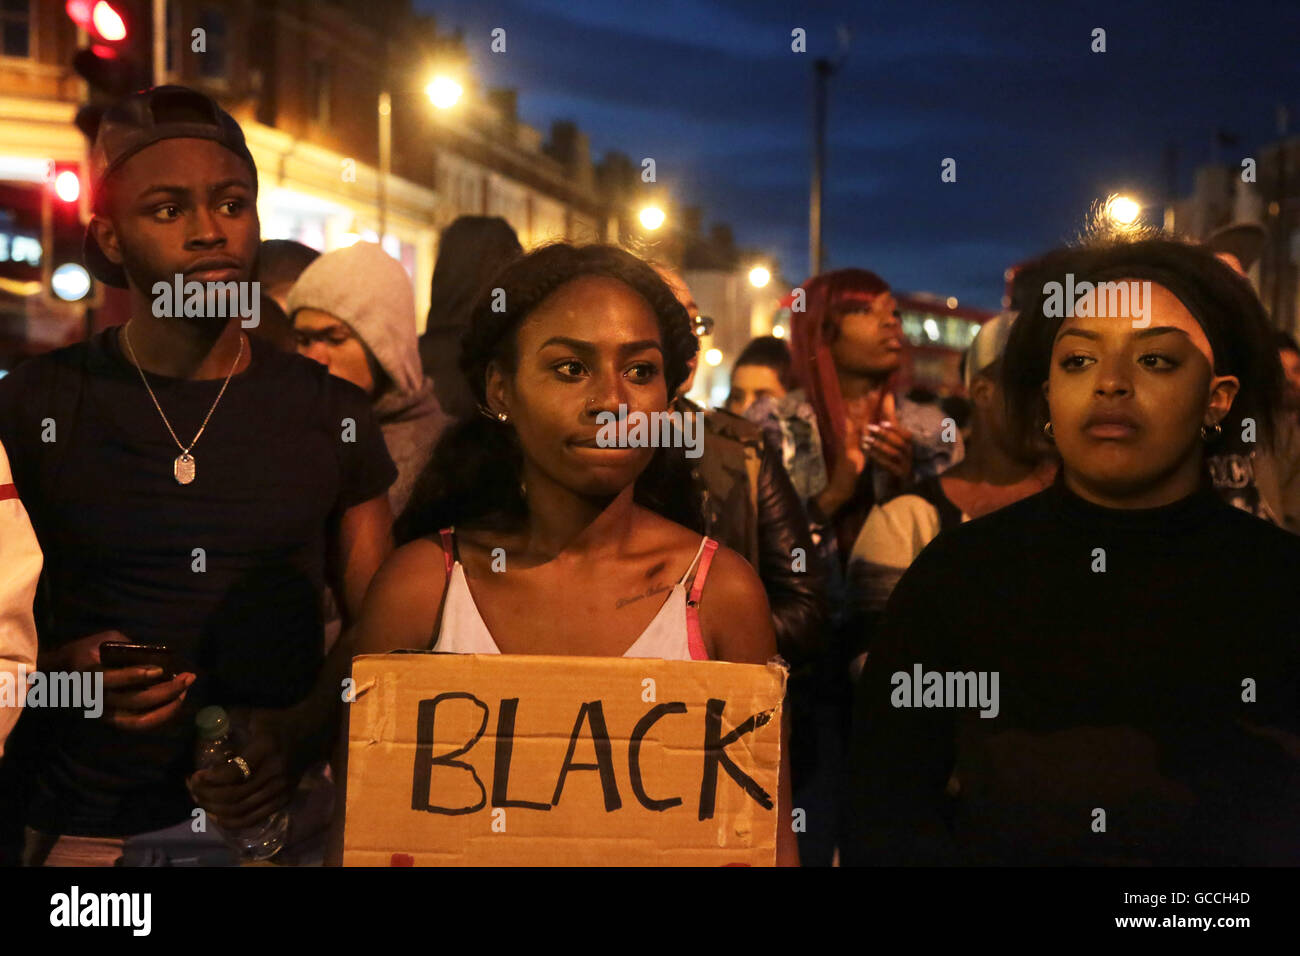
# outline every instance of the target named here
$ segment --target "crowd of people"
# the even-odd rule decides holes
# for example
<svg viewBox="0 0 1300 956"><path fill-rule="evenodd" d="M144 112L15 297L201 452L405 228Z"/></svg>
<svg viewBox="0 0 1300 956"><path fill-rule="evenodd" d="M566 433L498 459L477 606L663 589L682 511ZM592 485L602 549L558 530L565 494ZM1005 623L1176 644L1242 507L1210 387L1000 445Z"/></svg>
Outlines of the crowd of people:
<svg viewBox="0 0 1300 956"><path fill-rule="evenodd" d="M1010 309L983 325L963 360L963 400L898 390L907 345L890 285L867 269L842 269L805 280L787 339L757 338L736 358L724 407L705 409L688 399L707 327L682 276L614 246L553 243L526 252L503 219L466 216L442 232L423 337L407 272L374 243L324 253L259 235L256 168L237 123L206 95L164 86L129 97L106 112L92 151L94 216L87 230L86 264L101 282L128 290L131 320L24 364L0 382L0 667L102 674L106 708L97 720L69 708L0 708L0 862L51 866L157 862L172 853L223 862L220 841L194 835L195 807L228 829L292 808L282 863L336 860L345 806L347 715L339 691L354 655L399 650L788 663L776 853L781 864L1300 863L1300 648L1293 580L1300 558L1300 348L1274 328L1236 260L1175 236L1107 237L1046 253L1017 271ZM178 274L197 281L262 283L262 322L246 330L238 316L157 316L150 290ZM701 414L701 452L599 442L601 415ZM1072 283L1147 283L1146 319L1051 308L1047 288L1069 276ZM240 763L194 770L194 713L214 702L228 709L248 735ZM167 661L128 665L100 659L105 641L166 646Z"/></svg>

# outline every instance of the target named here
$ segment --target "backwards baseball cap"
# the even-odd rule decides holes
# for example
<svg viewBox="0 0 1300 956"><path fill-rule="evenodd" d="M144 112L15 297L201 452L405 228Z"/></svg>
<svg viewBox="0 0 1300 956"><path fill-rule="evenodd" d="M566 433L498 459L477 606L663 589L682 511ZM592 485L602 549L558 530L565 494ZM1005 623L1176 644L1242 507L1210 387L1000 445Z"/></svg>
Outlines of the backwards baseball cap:
<svg viewBox="0 0 1300 956"><path fill-rule="evenodd" d="M211 98L190 88L173 85L165 85L133 93L106 109L100 122L89 159L91 195L95 210L99 212L103 187L108 177L134 155L149 146L166 139L193 138L210 140L225 147L246 162L252 174L254 193L257 188L256 168L239 124ZM126 276L121 266L113 263L106 257L88 227L83 244L83 259L88 270L98 279L108 285L120 288L128 287Z"/></svg>
<svg viewBox="0 0 1300 956"><path fill-rule="evenodd" d="M967 352L964 370L964 385L969 392L975 376L987 369L1002 357L1008 341L1011 328L1016 318L1016 312L1004 311L982 324L978 331Z"/></svg>

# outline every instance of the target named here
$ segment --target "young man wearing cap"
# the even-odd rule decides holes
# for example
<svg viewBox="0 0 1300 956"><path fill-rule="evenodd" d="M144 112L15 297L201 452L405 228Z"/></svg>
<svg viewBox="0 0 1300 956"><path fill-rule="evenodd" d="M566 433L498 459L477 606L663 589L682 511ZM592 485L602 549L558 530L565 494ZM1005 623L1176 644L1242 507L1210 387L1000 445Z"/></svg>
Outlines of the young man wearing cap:
<svg viewBox="0 0 1300 956"><path fill-rule="evenodd" d="M308 758L299 744L312 724L291 724L316 682L333 683L338 661L323 669L320 595L328 577L348 614L356 614L370 577L392 544L387 489L396 475L364 393L295 355L285 355L248 336L239 316L169 315L155 307L154 284L250 282L259 244L256 171L238 124L205 95L181 87L160 87L127 97L105 113L91 155L94 213L85 246L87 266L102 282L129 289L132 319L86 341L27 362L0 383L0 436L47 559L39 662L43 670L103 672L106 706L99 720L76 711L29 712L11 739L12 753L22 767L27 797L25 858L29 863L110 862L122 851L123 838L191 821L187 778L193 769L191 728L196 710L207 703L250 709L253 732L243 754L246 764L188 778L192 795L225 827L245 826L264 818L287 802L296 775ZM152 664L134 667L102 665L100 644L110 640L165 646Z"/></svg>

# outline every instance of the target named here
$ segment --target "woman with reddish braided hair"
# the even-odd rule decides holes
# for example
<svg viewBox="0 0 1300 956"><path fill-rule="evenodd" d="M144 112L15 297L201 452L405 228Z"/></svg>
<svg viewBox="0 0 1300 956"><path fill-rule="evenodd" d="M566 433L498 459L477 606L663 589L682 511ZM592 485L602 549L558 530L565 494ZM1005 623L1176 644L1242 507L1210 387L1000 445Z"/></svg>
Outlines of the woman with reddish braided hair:
<svg viewBox="0 0 1300 956"><path fill-rule="evenodd" d="M816 413L829 480L827 486L809 502L812 520L832 530L841 568L872 505L896 493L918 478L938 473L961 458L960 438L949 444L940 440L942 414L927 414L922 407L893 395L892 387L906 346L896 302L888 284L873 272L860 269L843 269L820 275L804 282L805 308L791 311L791 348L796 372Z"/></svg>
<svg viewBox="0 0 1300 956"><path fill-rule="evenodd" d="M833 756L813 789L829 791L838 773L837 756L847 741L851 719L851 662L861 656L870 637L853 614L845 563L873 505L903 491L916 480L939 473L962 457L960 436L954 432L954 443L941 442L943 411L894 396L894 380L901 365L905 343L896 302L888 284L875 273L861 269L842 269L812 277L796 290L791 304L790 337L794 377L801 388L792 394L794 402L806 400L815 413L824 469L799 468L816 479L806 490L806 504L814 540L826 571L829 618L827 647L814 692L823 714L818 722L831 741L824 750ZM807 849L817 861L831 857L831 840L824 840L825 846ZM835 796L828 791L824 799L833 803Z"/></svg>
<svg viewBox="0 0 1300 956"><path fill-rule="evenodd" d="M399 525L400 547L375 576L354 635L357 655L409 648L455 653L607 656L765 663L777 654L771 614L762 581L744 558L700 533L688 475L676 468L683 454L631 439L631 421L665 415L698 346L685 310L650 265L615 247L556 244L533 251L502 268L477 306L462 346L461 363L481 413L444 433ZM778 818L791 814L787 747L783 745ZM780 827L777 861L798 865L793 830ZM611 420L629 426L611 443Z"/></svg>

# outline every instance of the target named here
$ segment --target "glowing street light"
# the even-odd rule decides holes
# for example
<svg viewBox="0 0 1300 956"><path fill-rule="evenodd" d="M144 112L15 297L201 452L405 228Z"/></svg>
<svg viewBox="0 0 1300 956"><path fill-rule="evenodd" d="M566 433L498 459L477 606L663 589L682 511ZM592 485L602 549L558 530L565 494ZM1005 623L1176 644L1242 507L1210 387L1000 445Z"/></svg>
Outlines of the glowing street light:
<svg viewBox="0 0 1300 956"><path fill-rule="evenodd" d="M1136 224L1141 212L1141 205L1132 197L1119 194L1113 194L1106 199L1102 212L1111 223L1121 228L1131 228Z"/></svg>
<svg viewBox="0 0 1300 956"><path fill-rule="evenodd" d="M723 357L722 351L716 348L711 348L706 351L704 358L707 364L711 366L715 367L721 364Z"/></svg>
<svg viewBox="0 0 1300 956"><path fill-rule="evenodd" d="M774 325L771 331L772 336L779 339L784 337L786 333L785 327L781 325Z"/></svg>
<svg viewBox="0 0 1300 956"><path fill-rule="evenodd" d="M752 286L759 288L767 286L771 279L771 274L769 270L760 265L754 267L749 273L749 280Z"/></svg>
<svg viewBox="0 0 1300 956"><path fill-rule="evenodd" d="M453 107L459 100L463 92L462 86L450 77L439 75L426 86L425 91L434 106L440 109L447 109Z"/></svg>
<svg viewBox="0 0 1300 956"><path fill-rule="evenodd" d="M665 221L666 216L663 210L656 206L647 206L642 209L639 214L639 220L642 226L649 231L653 231L659 229Z"/></svg>

